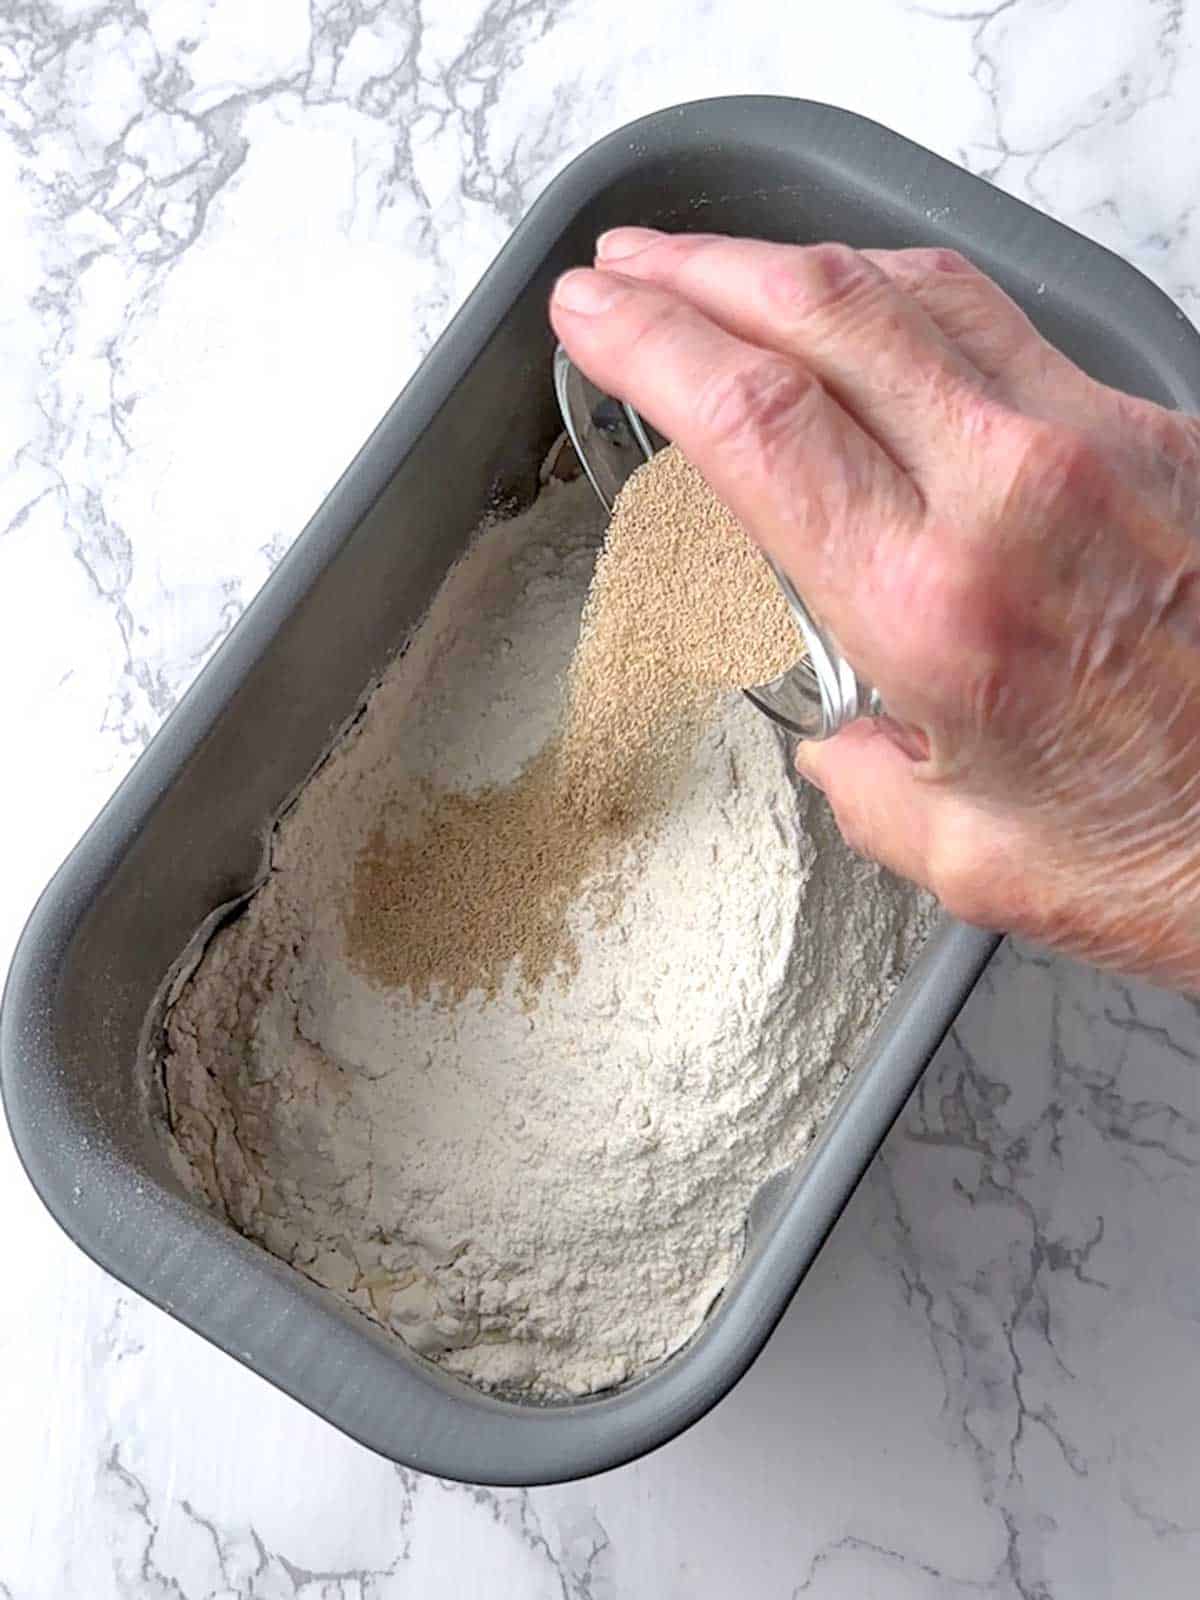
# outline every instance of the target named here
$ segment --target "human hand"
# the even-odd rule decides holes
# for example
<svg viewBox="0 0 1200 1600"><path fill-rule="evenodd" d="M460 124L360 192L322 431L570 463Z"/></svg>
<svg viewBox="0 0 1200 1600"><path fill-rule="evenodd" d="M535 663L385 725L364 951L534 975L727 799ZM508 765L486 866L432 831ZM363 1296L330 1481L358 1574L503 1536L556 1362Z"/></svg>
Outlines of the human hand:
<svg viewBox="0 0 1200 1600"><path fill-rule="evenodd" d="M1011 299L960 256L943 250L868 251L618 229L597 242L597 269L568 272L555 288L550 320L571 357L600 387L632 404L691 459L761 545L778 561L861 675L877 687L890 716L799 748L798 770L825 791L845 837L857 849L932 890L956 917L1025 935L1086 960L1183 988L1200 989L1200 422L1098 384L1047 343Z"/></svg>

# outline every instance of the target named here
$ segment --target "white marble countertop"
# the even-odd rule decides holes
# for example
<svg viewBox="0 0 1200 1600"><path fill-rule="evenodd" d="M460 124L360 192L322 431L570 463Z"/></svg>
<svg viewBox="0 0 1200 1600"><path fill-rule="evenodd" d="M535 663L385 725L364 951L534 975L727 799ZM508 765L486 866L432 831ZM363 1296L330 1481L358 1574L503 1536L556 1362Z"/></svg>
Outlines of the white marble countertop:
<svg viewBox="0 0 1200 1600"><path fill-rule="evenodd" d="M0 971L36 893L219 641L548 177L585 144L631 117L685 98L751 89L821 98L863 111L973 168L1124 252L1196 315L1200 6L1177 0L842 1L838 4L586 0L148 0L14 0L0 11L0 698L8 755L0 785ZM824 1600L1195 1595L1200 1542L1200 1019L1193 1005L1008 948L998 957L758 1365L715 1414L652 1458L592 1481L528 1493L453 1486L393 1468L353 1444L93 1268L44 1214L0 1133L0 1203L6 1259L0 1321L0 1597L4 1600L382 1600L487 1595L490 1600Z"/></svg>

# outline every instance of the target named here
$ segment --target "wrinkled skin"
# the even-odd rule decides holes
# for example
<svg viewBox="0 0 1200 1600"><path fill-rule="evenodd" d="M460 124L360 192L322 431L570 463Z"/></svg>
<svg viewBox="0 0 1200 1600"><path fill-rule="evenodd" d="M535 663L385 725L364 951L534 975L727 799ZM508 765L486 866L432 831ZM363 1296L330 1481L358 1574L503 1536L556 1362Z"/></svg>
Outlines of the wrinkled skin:
<svg viewBox="0 0 1200 1600"><path fill-rule="evenodd" d="M602 388L630 402L687 453L760 544L780 562L862 675L880 689L889 717L799 748L798 770L825 792L850 845L932 890L952 913L972 923L1014 931L1097 964L1197 991L1200 977L1200 422L1098 384L1043 340L1013 301L962 257L943 250L869 251L619 229L598 241L596 267L568 273L555 288L551 322L573 359Z"/></svg>

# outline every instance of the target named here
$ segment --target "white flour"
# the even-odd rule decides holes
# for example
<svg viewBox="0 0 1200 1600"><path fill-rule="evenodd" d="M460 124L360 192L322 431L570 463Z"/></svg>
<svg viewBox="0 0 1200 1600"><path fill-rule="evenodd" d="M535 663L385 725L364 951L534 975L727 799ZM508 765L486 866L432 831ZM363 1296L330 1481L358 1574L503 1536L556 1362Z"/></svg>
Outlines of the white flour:
<svg viewBox="0 0 1200 1600"><path fill-rule="evenodd" d="M452 575L412 648L390 668L360 723L310 783L279 829L271 876L241 917L215 937L169 1017L165 1079L176 1146L189 1184L240 1229L449 1369L481 1385L543 1396L584 1394L625 1381L683 1345L735 1268L754 1191L804 1151L885 1000L929 927L928 903L843 848L820 799L792 788L776 731L738 696L704 738L666 820L630 847L625 898L613 922L595 917L586 893L574 912L581 967L571 982L547 982L532 1013L513 989L447 1006L374 989L345 962L342 922L352 861L387 801L419 774L466 789L513 777L552 733L600 529L587 484L552 485L527 514L489 531Z"/></svg>

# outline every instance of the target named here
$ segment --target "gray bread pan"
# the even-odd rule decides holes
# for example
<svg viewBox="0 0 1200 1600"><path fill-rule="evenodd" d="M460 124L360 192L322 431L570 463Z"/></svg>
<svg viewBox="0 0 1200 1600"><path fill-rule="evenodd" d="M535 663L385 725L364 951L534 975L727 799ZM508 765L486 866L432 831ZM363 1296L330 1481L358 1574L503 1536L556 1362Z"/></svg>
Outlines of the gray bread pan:
<svg viewBox="0 0 1200 1600"><path fill-rule="evenodd" d="M892 1001L825 1130L799 1168L756 1205L744 1259L704 1327L686 1349L642 1381L610 1395L542 1407L488 1397L441 1373L194 1203L171 1173L139 1065L167 977L206 918L245 894L262 874L268 828L415 624L487 508L531 499L540 462L558 430L545 302L557 273L589 259L597 232L624 223L880 246L940 244L961 248L1015 295L1049 337L1100 379L1177 407L1200 410L1200 337L1160 290L1119 258L882 127L838 109L779 98L738 97L680 106L637 122L597 143L552 182L230 635L43 894L16 950L0 1017L0 1083L15 1143L32 1182L65 1231L102 1267L332 1423L388 1458L446 1477L495 1484L531 1484L586 1475L631 1459L680 1433L725 1394L753 1362L992 952L995 937L944 921Z"/></svg>

